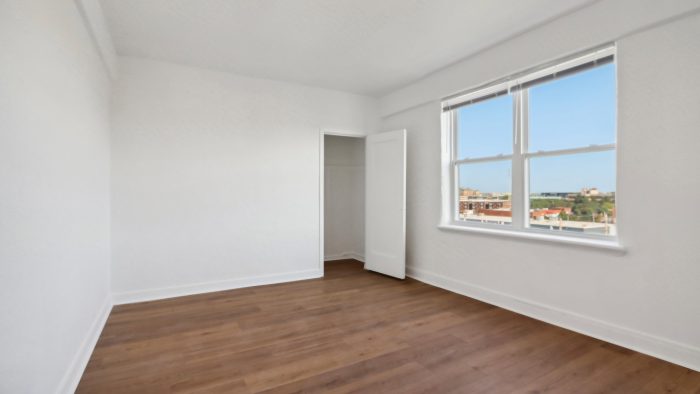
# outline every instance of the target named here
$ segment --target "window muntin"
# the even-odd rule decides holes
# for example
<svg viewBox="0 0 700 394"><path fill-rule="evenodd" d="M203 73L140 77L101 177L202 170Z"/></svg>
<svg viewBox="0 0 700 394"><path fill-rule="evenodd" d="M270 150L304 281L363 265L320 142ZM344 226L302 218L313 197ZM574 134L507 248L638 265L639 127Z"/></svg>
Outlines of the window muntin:
<svg viewBox="0 0 700 394"><path fill-rule="evenodd" d="M560 235L609 238L617 236L615 195L616 173L616 88L613 58L614 48L610 47L548 68L549 75L538 69L530 75L521 75L443 103L449 149L444 151L449 157L448 178L452 188L450 223L471 226L494 226L515 231L540 232Z"/></svg>

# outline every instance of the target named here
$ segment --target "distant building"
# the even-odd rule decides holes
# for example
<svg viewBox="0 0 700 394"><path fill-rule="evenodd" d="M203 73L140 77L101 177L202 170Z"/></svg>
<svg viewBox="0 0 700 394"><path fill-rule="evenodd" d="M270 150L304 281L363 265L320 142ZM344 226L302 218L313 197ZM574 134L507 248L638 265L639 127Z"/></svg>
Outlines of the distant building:
<svg viewBox="0 0 700 394"><path fill-rule="evenodd" d="M560 199L570 197L568 196L575 193L565 192L543 192L538 195L537 198L551 198Z"/></svg>
<svg viewBox="0 0 700 394"><path fill-rule="evenodd" d="M512 212L510 208L504 209L506 208L501 208L503 209L485 209L480 211L479 216L498 217L505 217L509 218L512 217Z"/></svg>
<svg viewBox="0 0 700 394"><path fill-rule="evenodd" d="M460 196L459 209L460 214L467 215L485 215L484 211L497 210L504 210L509 213L512 205L511 200L502 200L478 198L471 198L463 195Z"/></svg>
<svg viewBox="0 0 700 394"><path fill-rule="evenodd" d="M582 196L591 197L598 196L601 194L599 190L597 188L593 187L594 188L582 188L580 193Z"/></svg>
<svg viewBox="0 0 700 394"><path fill-rule="evenodd" d="M465 188L460 190L460 196L469 197L476 197L481 196L481 192L478 190L469 188Z"/></svg>

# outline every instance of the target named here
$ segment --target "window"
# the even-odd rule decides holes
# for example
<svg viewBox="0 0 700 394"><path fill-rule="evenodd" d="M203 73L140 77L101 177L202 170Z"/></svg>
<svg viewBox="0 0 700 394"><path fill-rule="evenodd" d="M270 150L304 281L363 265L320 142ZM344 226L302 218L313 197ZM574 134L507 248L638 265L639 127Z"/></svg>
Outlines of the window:
<svg viewBox="0 0 700 394"><path fill-rule="evenodd" d="M581 239L615 240L617 235L616 184L616 89L614 47L606 47L499 81L443 101L443 225L473 229L500 230L522 234L534 234Z"/></svg>

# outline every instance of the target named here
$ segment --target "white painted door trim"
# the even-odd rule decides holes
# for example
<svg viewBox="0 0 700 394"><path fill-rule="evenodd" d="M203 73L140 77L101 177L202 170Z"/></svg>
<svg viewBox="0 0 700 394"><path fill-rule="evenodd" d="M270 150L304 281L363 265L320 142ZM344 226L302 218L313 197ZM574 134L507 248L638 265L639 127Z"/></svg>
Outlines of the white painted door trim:
<svg viewBox="0 0 700 394"><path fill-rule="evenodd" d="M321 272L321 276L325 276L324 267L325 256L324 243L324 234L325 228L324 224L325 218L325 198L324 194L325 182L325 151L324 136L329 135L345 137L364 138L370 134L362 131L360 131L329 129L321 129L319 135L319 271Z"/></svg>

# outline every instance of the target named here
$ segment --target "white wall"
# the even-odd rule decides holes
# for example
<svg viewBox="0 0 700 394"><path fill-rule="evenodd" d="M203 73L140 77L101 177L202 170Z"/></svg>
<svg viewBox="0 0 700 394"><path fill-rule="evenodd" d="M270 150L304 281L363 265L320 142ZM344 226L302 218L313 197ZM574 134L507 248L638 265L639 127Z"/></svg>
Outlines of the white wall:
<svg viewBox="0 0 700 394"><path fill-rule="evenodd" d="M437 230L440 214L440 103L434 95L452 80L452 92L479 83L478 78L495 78L494 71L523 69L579 49L585 44L601 44L617 36L597 37L599 42L590 42L588 34L595 22L588 10L527 33L383 99L384 108L392 111L410 106L426 97L432 97L428 103L385 117L381 129L408 128L407 255L410 275L524 313L700 370L700 245L697 241L698 225L692 212L694 201L700 201L700 156L697 151L700 146L700 79L697 69L700 59L700 16L696 14L626 36L618 41L619 125L619 181L618 192L620 237L628 252L624 255L579 247ZM607 19L601 19L594 30L611 31ZM663 216L649 213L666 206L672 213ZM547 40L557 42L553 49L545 50ZM648 4L650 13L659 12L663 2L656 8ZM506 57L512 61L506 66L501 63Z"/></svg>
<svg viewBox="0 0 700 394"><path fill-rule="evenodd" d="M580 10L558 18L540 27L514 37L502 43L449 66L381 98L380 103L380 114L386 116L460 92L546 62L559 59L564 55L571 54L622 38L653 25L675 18L687 12L694 12L700 9L700 0L677 0L669 1L647 0L599 0Z"/></svg>
<svg viewBox="0 0 700 394"><path fill-rule="evenodd" d="M32 393L73 392L111 305L109 270L110 251L109 168L109 77L73 2L69 1L0 1L0 393Z"/></svg>
<svg viewBox="0 0 700 394"><path fill-rule="evenodd" d="M117 303L263 283L319 276L319 210L319 134L321 128L374 131L377 100L356 95L146 60L122 58L114 95L112 153L112 214L113 286Z"/></svg>
<svg viewBox="0 0 700 394"><path fill-rule="evenodd" d="M100 0L74 0L83 18L85 26L89 32L94 44L95 44L101 59L111 77L115 78L118 74L117 57L116 50L113 43L111 35L106 22L100 2Z"/></svg>
<svg viewBox="0 0 700 394"><path fill-rule="evenodd" d="M325 139L324 182L325 201L324 209L325 213L324 234L324 253L326 261L347 258L364 259L364 217L365 183L364 178L365 164L365 139L327 135Z"/></svg>

